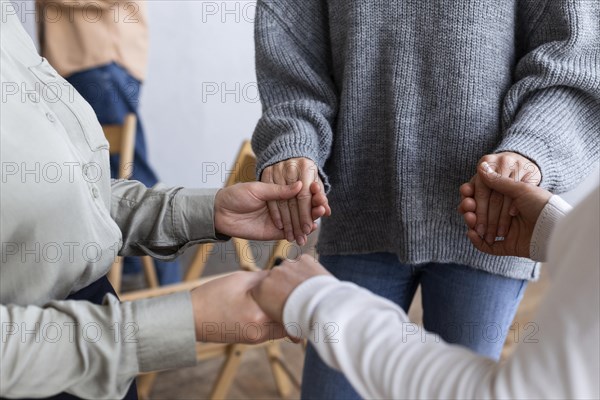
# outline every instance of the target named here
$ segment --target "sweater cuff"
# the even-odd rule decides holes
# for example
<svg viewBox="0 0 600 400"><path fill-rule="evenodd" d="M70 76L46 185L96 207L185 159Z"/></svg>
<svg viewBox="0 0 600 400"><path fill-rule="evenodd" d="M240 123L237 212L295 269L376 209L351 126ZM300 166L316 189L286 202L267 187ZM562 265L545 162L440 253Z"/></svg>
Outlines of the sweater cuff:
<svg viewBox="0 0 600 400"><path fill-rule="evenodd" d="M186 291L164 296L132 302L133 314L138 327L137 340L137 352L140 372L146 372L191 366L196 365L196 353L195 349L196 339L193 311L190 292Z"/></svg>
<svg viewBox="0 0 600 400"><path fill-rule="evenodd" d="M257 180L260 181L263 172L265 168L286 160L294 158L306 158L312 160L317 166L318 172L325 189L325 194L329 194L330 186L329 178L325 173L322 167L322 163L319 156L319 152L301 135L292 135L283 136L274 140L266 147L264 151L260 152L257 157Z"/></svg>
<svg viewBox="0 0 600 400"><path fill-rule="evenodd" d="M312 318L315 311L321 300L328 294L330 289L341 283L338 279L330 275L320 275L311 278L305 281L296 287L289 296L284 306L283 315L283 321L288 334L300 338L308 339L311 335Z"/></svg>
<svg viewBox="0 0 600 400"><path fill-rule="evenodd" d="M530 132L525 133L516 128L511 128L494 153L511 152L519 154L536 164L541 173L541 180L539 186L547 189L555 187L560 179L560 175L558 170L555 166L552 157L552 150L544 138Z"/></svg>
<svg viewBox="0 0 600 400"><path fill-rule="evenodd" d="M229 236L219 234L215 229L214 220L214 205L216 194L221 189L181 189L177 193L174 199L173 214L174 229L181 238L190 245L210 241L230 240Z"/></svg>
<svg viewBox="0 0 600 400"><path fill-rule="evenodd" d="M567 202L557 195L553 195L550 199L542 211L535 225L530 244L530 258L536 261L546 261L548 254L550 238L559 220L561 220L572 208Z"/></svg>
<svg viewBox="0 0 600 400"><path fill-rule="evenodd" d="M562 88L554 88L539 91L528 99L522 106L515 118L504 132L503 139L494 152L515 152L536 163L541 172L541 179L540 186L552 192L563 192L568 190L581 180L580 168L574 168L570 161L565 164L565 160L572 160L571 149L575 146L594 148L594 135L582 136L579 132L583 129L577 124L576 119L581 118L588 100L585 94ZM590 126L596 125L600 122L597 117L585 116L585 125Z"/></svg>

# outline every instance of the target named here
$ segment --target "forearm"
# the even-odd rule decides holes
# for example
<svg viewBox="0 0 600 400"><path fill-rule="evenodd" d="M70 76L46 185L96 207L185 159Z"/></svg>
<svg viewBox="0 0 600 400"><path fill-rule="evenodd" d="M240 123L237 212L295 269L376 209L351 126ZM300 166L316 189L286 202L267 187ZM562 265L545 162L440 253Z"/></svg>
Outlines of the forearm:
<svg viewBox="0 0 600 400"><path fill-rule="evenodd" d="M600 34L600 2L584 0L546 0L544 5L528 13L524 11L526 7L519 11L523 15L517 42L524 52L517 65L514 74L515 83L509 90L504 100L502 121L503 136L495 152L509 151L519 153L537 164L542 172L541 186L553 192L564 192L575 186L597 165L600 143L600 79L598 38Z"/></svg>
<svg viewBox="0 0 600 400"><path fill-rule="evenodd" d="M328 43L327 18L324 2L311 0L301 4L293 1L284 1L277 4L265 1L258 1L255 29L255 40L258 82L263 108L263 114L256 127L252 141L253 148L258 158L257 167L259 177L265 167L290 158L304 157L313 160L319 167L323 166L330 153L333 138L332 125L337 112L338 101L330 70L331 55ZM300 21L312 21L308 27ZM307 38L311 38L312 42L308 43Z"/></svg>
<svg viewBox="0 0 600 400"><path fill-rule="evenodd" d="M138 373L162 369L195 365L195 335L193 314L189 292L164 297L121 304L113 295L107 295L104 305L100 306L82 301L54 301L44 307L5 305L0 306L0 313L3 328L0 363L0 397L47 397L64 391L82 398L122 398ZM47 368L50 364L60 368Z"/></svg>
<svg viewBox="0 0 600 400"><path fill-rule="evenodd" d="M300 328L302 336L310 340L323 360L329 365L343 372L358 392L365 398L489 398L492 379L497 367L493 361L477 355L464 348L444 343L438 336L426 332L410 322L405 313L396 305L350 283L342 283L331 277L315 277L301 284L290 296L286 303L284 311L284 322L292 335L296 326Z"/></svg>
<svg viewBox="0 0 600 400"><path fill-rule="evenodd" d="M120 251L120 255L137 255L148 254L157 258L170 259L180 254L188 247L195 244L228 239L226 237L218 235L214 226L214 200L218 190L186 189L179 187L169 188L158 185L152 188L148 188L136 181L116 180L112 182L111 215L121 230L123 237L123 245Z"/></svg>

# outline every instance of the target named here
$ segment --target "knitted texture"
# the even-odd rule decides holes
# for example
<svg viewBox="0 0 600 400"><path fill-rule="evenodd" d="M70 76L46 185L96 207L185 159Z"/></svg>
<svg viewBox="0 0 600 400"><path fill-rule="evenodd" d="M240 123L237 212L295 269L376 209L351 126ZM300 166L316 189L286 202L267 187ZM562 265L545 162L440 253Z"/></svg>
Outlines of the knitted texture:
<svg viewBox="0 0 600 400"><path fill-rule="evenodd" d="M539 270L531 260L486 255L475 250L465 235L466 228L456 208L460 200L457 188L473 176L479 159L486 154L508 151L516 152L535 162L542 171L542 187L557 193L573 188L598 165L600 122L600 0L513 0L491 1L412 0L394 1L368 0L258 0L255 35L257 74L263 110L251 142L258 158L258 177L265 167L289 158L306 157L316 161L326 185L333 215L324 219L317 249L322 254L396 253L402 263L457 263L514 278L535 279Z"/></svg>

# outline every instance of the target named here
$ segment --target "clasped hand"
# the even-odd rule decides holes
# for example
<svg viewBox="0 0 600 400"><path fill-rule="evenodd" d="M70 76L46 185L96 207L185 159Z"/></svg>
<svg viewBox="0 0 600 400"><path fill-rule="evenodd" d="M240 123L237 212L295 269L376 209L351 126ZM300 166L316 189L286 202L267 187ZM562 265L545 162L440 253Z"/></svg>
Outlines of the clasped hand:
<svg viewBox="0 0 600 400"><path fill-rule="evenodd" d="M315 276L330 274L312 257L303 254L298 260L287 261L273 270L258 272L238 272L206 284L192 291L197 339L203 341L255 343L283 337L288 334L282 325L284 305L293 290L305 280ZM537 166L522 156L512 153L483 156L473 179L460 187L461 201L458 210L463 216L468 229L467 236L478 250L494 255L531 257L530 241L537 219L551 196L549 192L537 186L541 177ZM308 159L291 159L264 170L262 180L276 185L264 183L239 184L218 192L215 202L215 228L222 234L258 240L295 239L301 245L305 243L307 235L316 229L315 220L331 213L315 164ZM298 174L285 176L286 171L297 170ZM503 240L496 240L499 235Z"/></svg>

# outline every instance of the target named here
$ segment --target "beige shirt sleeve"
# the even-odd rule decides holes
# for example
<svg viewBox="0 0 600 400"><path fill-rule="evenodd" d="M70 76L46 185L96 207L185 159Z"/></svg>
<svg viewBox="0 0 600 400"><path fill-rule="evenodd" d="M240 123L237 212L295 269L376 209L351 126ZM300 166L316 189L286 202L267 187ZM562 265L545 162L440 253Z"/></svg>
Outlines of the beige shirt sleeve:
<svg viewBox="0 0 600 400"><path fill-rule="evenodd" d="M195 334L192 309L189 291L163 297L121 304L113 295L107 295L102 306L82 301L54 301L43 307L7 305L0 305L0 317L2 328L2 339L0 347L0 397L18 398L33 397L46 397L62 392L67 392L82 398L113 399L123 397L137 373L177 367L195 365Z"/></svg>
<svg viewBox="0 0 600 400"><path fill-rule="evenodd" d="M179 187L170 188L159 184L151 189L136 181L120 180L112 180L111 216L122 232L123 244L119 253L123 256L142 255L147 254L160 259L170 260L178 256L189 246L219 240L228 240L229 237L216 233L214 225L214 199L219 189L187 189Z"/></svg>

